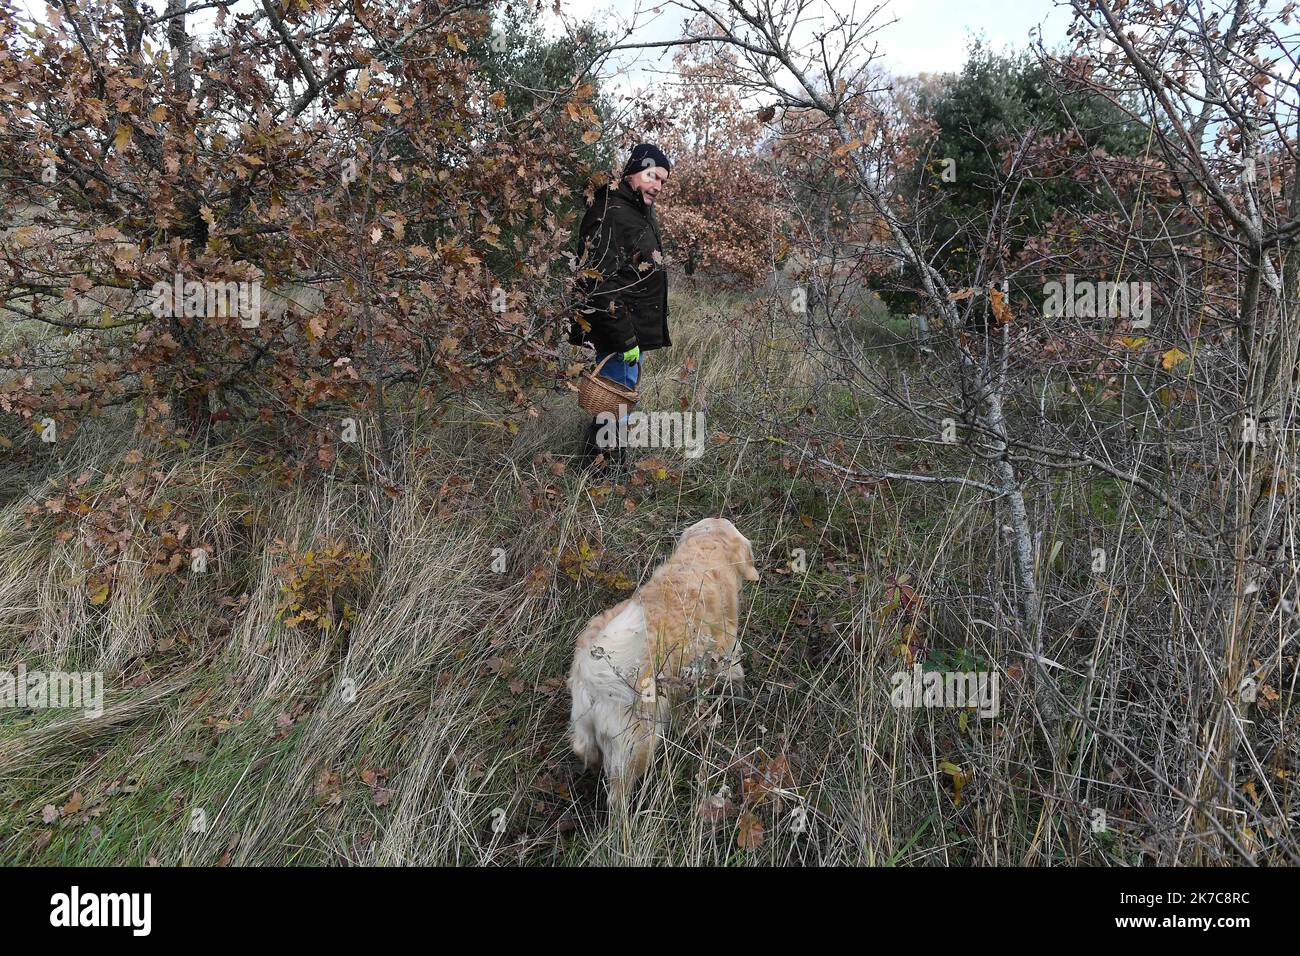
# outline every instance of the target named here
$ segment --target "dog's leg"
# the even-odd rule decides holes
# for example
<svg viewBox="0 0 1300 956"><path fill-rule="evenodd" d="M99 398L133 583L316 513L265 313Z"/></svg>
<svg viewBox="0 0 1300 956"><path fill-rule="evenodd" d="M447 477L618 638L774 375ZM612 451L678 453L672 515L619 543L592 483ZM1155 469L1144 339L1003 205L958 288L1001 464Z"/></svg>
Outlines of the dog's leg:
<svg viewBox="0 0 1300 956"><path fill-rule="evenodd" d="M635 743L624 777L629 786L644 777L652 762L658 736L657 729L648 729L643 737Z"/></svg>
<svg viewBox="0 0 1300 956"><path fill-rule="evenodd" d="M743 653L740 641L736 637L733 629L723 641L719 642L718 649L721 656L717 673L720 678L726 681L738 684L743 682L745 673L742 662Z"/></svg>
<svg viewBox="0 0 1300 956"><path fill-rule="evenodd" d="M626 725L608 749L612 751L605 765L611 807L618 805L626 808L638 783L645 775L651 765L659 731L658 722L655 717L656 708L662 700L648 703L638 700L628 713Z"/></svg>
<svg viewBox="0 0 1300 956"><path fill-rule="evenodd" d="M626 810L631 792L631 783L626 773L620 771L608 776L608 787L609 803L611 810Z"/></svg>
<svg viewBox="0 0 1300 956"><path fill-rule="evenodd" d="M745 673L742 662L742 649L738 639L733 645L727 659L734 662L721 674L727 681L738 684L742 683L745 677Z"/></svg>
<svg viewBox="0 0 1300 956"><path fill-rule="evenodd" d="M638 782L645 777L652 764L659 739L664 732L670 713L670 702L666 696L658 695L647 700L643 695L637 702L628 732L627 748L621 772L618 776L618 785L621 793L628 795Z"/></svg>

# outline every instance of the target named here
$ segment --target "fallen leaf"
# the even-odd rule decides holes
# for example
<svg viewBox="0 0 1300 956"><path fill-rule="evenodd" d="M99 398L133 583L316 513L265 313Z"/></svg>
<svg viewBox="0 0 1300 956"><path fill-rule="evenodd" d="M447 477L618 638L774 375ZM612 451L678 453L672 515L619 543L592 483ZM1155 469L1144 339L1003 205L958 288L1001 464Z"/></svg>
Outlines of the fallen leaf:
<svg viewBox="0 0 1300 956"><path fill-rule="evenodd" d="M710 823L716 823L736 815L738 809L732 800L721 792L704 798L697 809L697 815L700 819Z"/></svg>
<svg viewBox="0 0 1300 956"><path fill-rule="evenodd" d="M967 774L954 764L947 760L939 762L938 769L942 772L946 773L951 777L954 790L954 805L960 805L963 786L971 779Z"/></svg>
<svg viewBox="0 0 1300 956"><path fill-rule="evenodd" d="M756 849L762 846L765 841L764 828L762 821L753 813L747 812L739 816L738 825L737 844L739 848L749 850Z"/></svg>

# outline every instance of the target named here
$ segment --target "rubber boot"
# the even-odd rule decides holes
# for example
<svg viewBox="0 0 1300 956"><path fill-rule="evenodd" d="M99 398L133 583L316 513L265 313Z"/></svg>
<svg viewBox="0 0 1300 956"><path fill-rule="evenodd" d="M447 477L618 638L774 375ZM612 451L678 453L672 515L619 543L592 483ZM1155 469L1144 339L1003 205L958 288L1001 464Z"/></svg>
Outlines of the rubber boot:
<svg viewBox="0 0 1300 956"><path fill-rule="evenodd" d="M595 469L603 471L609 462L611 449L601 447L597 440L600 429L598 421L594 418L585 426L582 449L579 458L580 467L590 470ZM604 453L604 459L599 467L595 464L597 460Z"/></svg>

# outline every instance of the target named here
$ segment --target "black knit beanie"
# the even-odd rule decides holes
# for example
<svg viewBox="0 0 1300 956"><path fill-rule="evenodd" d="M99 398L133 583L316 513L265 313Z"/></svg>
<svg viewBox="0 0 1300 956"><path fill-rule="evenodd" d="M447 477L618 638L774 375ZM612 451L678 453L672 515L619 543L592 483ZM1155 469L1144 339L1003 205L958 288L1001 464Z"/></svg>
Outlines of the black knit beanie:
<svg viewBox="0 0 1300 956"><path fill-rule="evenodd" d="M654 166L670 171L671 167L668 158L656 145L643 143L635 146L623 171L623 177L634 175Z"/></svg>

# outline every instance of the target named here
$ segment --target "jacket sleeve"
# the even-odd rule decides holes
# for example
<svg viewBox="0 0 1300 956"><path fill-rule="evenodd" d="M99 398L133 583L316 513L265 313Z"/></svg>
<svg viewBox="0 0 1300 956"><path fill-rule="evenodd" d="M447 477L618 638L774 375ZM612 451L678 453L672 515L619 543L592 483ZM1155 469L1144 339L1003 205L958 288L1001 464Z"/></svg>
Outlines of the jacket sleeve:
<svg viewBox="0 0 1300 956"><path fill-rule="evenodd" d="M628 236L615 214L608 213L598 221L588 237L585 247L586 260L582 268L598 271L601 277L594 280L586 297L586 318L594 326L599 325L610 341L621 343L624 351L637 345L631 309L626 297L627 290L635 283L638 276L630 261Z"/></svg>

